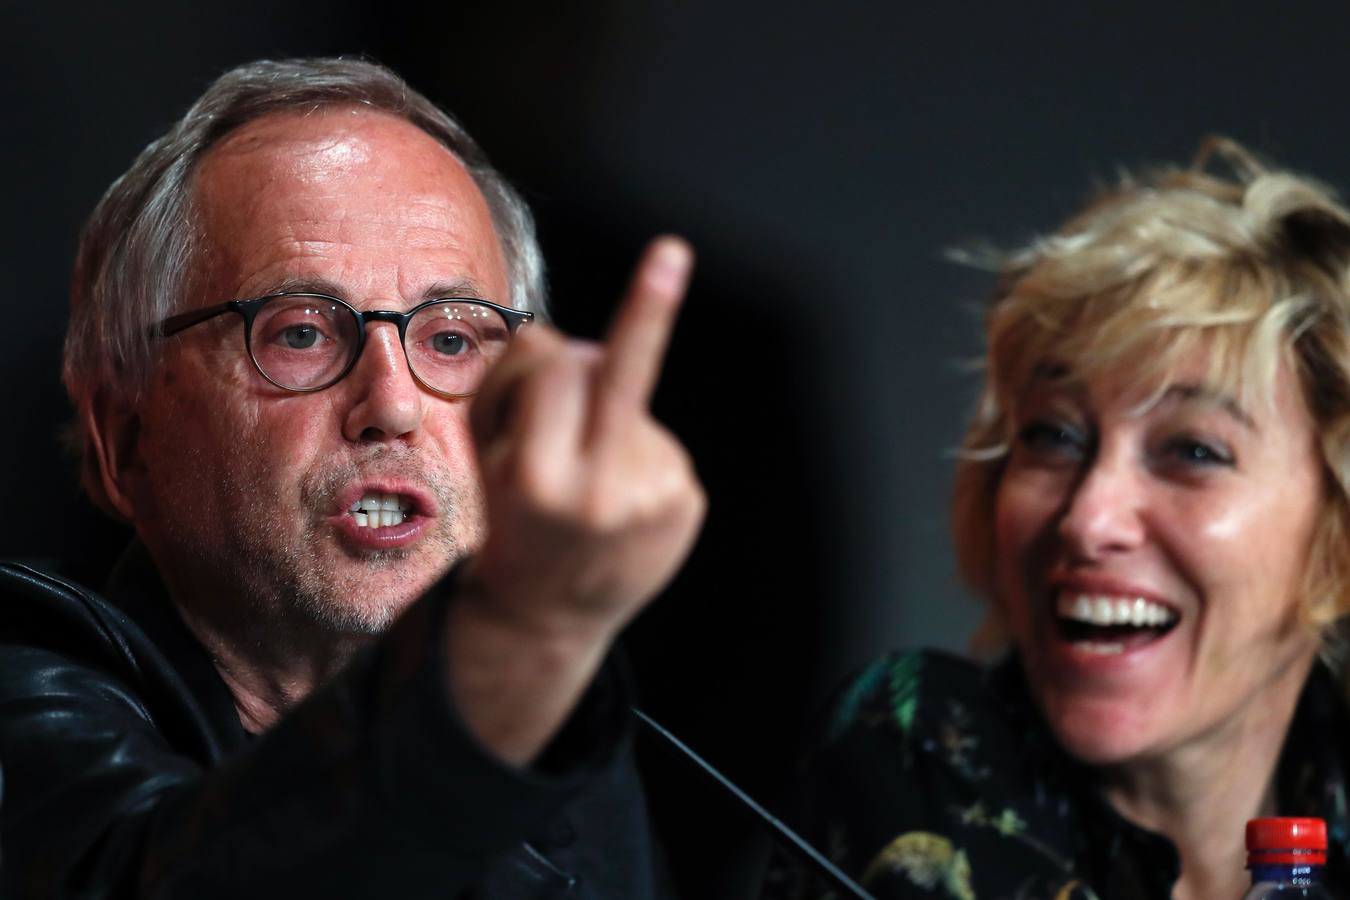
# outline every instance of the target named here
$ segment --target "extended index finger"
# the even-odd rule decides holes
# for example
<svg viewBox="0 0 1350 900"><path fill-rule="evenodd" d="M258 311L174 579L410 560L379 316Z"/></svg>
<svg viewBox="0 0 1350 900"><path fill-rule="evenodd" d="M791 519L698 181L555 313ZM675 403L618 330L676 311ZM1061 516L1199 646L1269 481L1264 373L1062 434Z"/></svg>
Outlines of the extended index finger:
<svg viewBox="0 0 1350 900"><path fill-rule="evenodd" d="M601 400L642 406L648 402L656 384L677 313L685 292L693 262L693 251L684 240L671 236L664 236L654 240L644 252L606 338L600 372L599 390L607 395Z"/></svg>

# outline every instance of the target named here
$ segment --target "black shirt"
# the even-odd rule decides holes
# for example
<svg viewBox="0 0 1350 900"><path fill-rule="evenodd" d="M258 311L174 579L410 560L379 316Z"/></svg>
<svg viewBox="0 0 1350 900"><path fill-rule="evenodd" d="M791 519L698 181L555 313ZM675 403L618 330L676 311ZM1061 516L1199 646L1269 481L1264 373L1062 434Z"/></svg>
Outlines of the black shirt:
<svg viewBox="0 0 1350 900"><path fill-rule="evenodd" d="M629 747L629 693L612 663L607 665L537 766L522 771L501 764L471 737L449 703L440 633L448 590L432 590L334 679L255 740L244 733L228 691L204 650L179 619L144 551L135 547L121 565L104 598L79 586L18 565L0 565L0 760L6 783L0 810L0 897L97 898L386 897L606 900L653 897L662 893L644 802Z"/></svg>

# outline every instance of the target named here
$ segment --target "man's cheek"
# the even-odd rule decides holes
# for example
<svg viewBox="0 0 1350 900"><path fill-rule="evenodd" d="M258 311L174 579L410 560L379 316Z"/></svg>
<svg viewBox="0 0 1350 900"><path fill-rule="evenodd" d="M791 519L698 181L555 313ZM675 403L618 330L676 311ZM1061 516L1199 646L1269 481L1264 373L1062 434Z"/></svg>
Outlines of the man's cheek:
<svg viewBox="0 0 1350 900"><path fill-rule="evenodd" d="M283 406L272 413L244 418L245 424L238 437L241 446L246 446L260 467L276 472L286 471L297 472L306 470L313 460L334 453L322 416L314 416L311 411Z"/></svg>
<svg viewBox="0 0 1350 900"><path fill-rule="evenodd" d="M476 456L469 418L470 401L442 401L440 407L429 413L425 428L440 450L449 458L462 458L476 463Z"/></svg>

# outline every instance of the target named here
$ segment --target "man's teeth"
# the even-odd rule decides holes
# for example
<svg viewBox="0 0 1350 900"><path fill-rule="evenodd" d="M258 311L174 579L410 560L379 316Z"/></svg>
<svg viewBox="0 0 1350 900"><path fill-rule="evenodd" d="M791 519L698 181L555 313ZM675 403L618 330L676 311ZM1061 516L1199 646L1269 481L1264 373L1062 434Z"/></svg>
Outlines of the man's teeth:
<svg viewBox="0 0 1350 900"><path fill-rule="evenodd" d="M1139 627L1152 627L1168 625L1176 619L1176 614L1168 607L1140 598L1130 598L1061 592L1057 601L1057 611L1060 616L1071 620L1098 626L1127 625Z"/></svg>
<svg viewBox="0 0 1350 900"><path fill-rule="evenodd" d="M358 527L384 527L401 523L405 520L412 507L411 499L397 494L371 492L365 495L350 508L349 513L354 519Z"/></svg>

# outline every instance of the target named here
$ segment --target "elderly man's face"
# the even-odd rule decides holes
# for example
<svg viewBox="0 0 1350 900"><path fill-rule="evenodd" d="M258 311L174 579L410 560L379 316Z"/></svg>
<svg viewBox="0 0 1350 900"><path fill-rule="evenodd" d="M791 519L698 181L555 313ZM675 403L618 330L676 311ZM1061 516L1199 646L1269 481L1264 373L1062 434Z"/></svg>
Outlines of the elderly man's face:
<svg viewBox="0 0 1350 900"><path fill-rule="evenodd" d="M137 455L142 473L133 491L135 523L181 603L200 595L228 603L235 594L240 613L295 613L344 631L377 631L482 539L483 514L465 400L444 400L421 389L409 372L394 325L370 324L363 356L343 382L309 395L281 391L262 378L245 354L241 318L229 314L166 340L165 359L141 408ZM198 170L196 200L208 252L191 306L294 289L336 294L360 309L406 309L432 297L473 295L509 303L506 273L486 202L461 164L440 144L406 121L360 108L342 107L309 114L278 113L244 125L208 153ZM348 509L363 496L394 494L411 510L406 524L360 529Z"/></svg>

